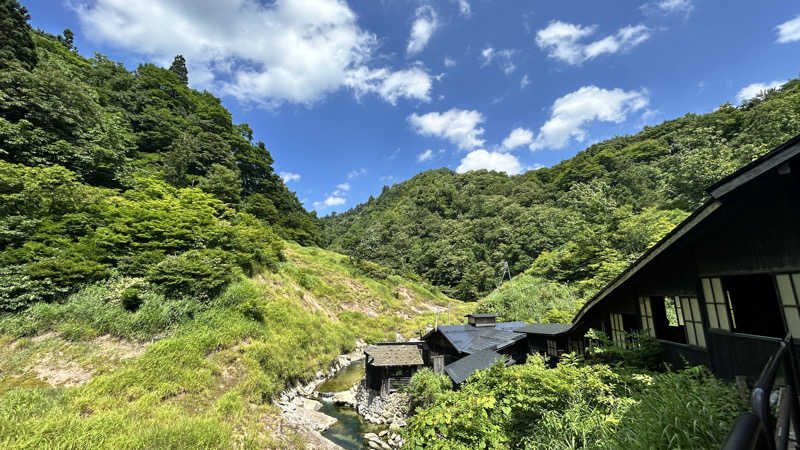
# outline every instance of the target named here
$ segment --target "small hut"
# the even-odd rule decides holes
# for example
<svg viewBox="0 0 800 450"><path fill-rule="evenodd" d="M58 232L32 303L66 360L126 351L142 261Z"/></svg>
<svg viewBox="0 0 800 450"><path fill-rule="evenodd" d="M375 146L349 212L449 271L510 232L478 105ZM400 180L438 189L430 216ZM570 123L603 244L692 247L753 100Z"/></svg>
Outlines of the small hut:
<svg viewBox="0 0 800 450"><path fill-rule="evenodd" d="M368 389L377 393L383 397L408 384L414 373L424 365L421 343L416 342L398 342L396 343L381 343L369 346L365 351L366 358L365 365L365 384Z"/></svg>

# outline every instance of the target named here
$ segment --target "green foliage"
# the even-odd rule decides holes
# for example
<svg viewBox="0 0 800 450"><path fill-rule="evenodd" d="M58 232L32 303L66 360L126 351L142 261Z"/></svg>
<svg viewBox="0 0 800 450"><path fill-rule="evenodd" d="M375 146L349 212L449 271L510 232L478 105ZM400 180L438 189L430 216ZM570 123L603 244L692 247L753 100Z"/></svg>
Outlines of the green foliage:
<svg viewBox="0 0 800 450"><path fill-rule="evenodd" d="M501 321L520 321L538 323L569 323L581 304L576 298L574 291L566 285L526 273L517 276L510 282L504 283L497 289L480 301L477 308L477 312L496 313Z"/></svg>
<svg viewBox="0 0 800 450"><path fill-rule="evenodd" d="M530 356L527 364L508 367L500 364L474 374L460 390L439 395L429 408L419 410L410 420L405 433L407 441L404 448L464 449L479 448L509 448L520 449L719 448L738 414L745 408L732 386L697 368L675 373L657 374L612 368L602 364L582 365L577 358L566 358L554 369L547 369L541 356Z"/></svg>
<svg viewBox="0 0 800 450"><path fill-rule="evenodd" d="M594 145L555 166L508 177L502 173L482 171L459 174L446 169L428 171L384 190L380 196L343 213L324 218L326 240L331 248L396 269L413 271L442 289L447 294L463 300L475 300L493 291L507 261L513 274L526 273L570 286L580 300L590 297L708 198L704 188L800 132L800 80L792 80L786 85L738 107L727 104L706 115L689 115L648 128L633 136L620 136Z"/></svg>
<svg viewBox="0 0 800 450"><path fill-rule="evenodd" d="M190 250L181 254L168 257L151 269L146 279L161 288L168 298L192 297L203 301L207 301L217 296L225 286L240 276L233 253L225 251L204 249L206 250Z"/></svg>
<svg viewBox="0 0 800 450"><path fill-rule="evenodd" d="M410 406L412 411L431 406L437 399L440 396L446 392L452 390L453 387L451 379L445 374L438 374L427 368L423 368L415 373L412 377L409 384L406 389L409 394L411 403Z"/></svg>
<svg viewBox="0 0 800 450"><path fill-rule="evenodd" d="M171 72L175 73L180 81L184 84L188 84L188 71L186 67L186 62L184 56L179 54L180 55L176 55L169 69Z"/></svg>
<svg viewBox="0 0 800 450"><path fill-rule="evenodd" d="M664 369L661 359L662 350L659 341L647 334L643 334L638 332L624 335L631 345L626 348L615 345L606 334L598 330L590 329L586 335L591 344L586 351L585 357L588 361L644 369L655 370Z"/></svg>
<svg viewBox="0 0 800 450"><path fill-rule="evenodd" d="M28 23L30 19L27 9L19 4L17 0L0 0L0 69L5 69L15 62L30 70L37 62L35 46L30 36L30 27Z"/></svg>
<svg viewBox="0 0 800 450"><path fill-rule="evenodd" d="M723 447L725 440L739 414L747 407L733 386L716 378L704 367L696 367L675 373L654 374L651 381L634 395L637 401L620 421L614 434L604 447L610 449L677 449L714 449Z"/></svg>
<svg viewBox="0 0 800 450"><path fill-rule="evenodd" d="M140 291L136 288L128 288L121 292L120 300L123 308L129 311L136 311L141 305L143 300L140 296Z"/></svg>

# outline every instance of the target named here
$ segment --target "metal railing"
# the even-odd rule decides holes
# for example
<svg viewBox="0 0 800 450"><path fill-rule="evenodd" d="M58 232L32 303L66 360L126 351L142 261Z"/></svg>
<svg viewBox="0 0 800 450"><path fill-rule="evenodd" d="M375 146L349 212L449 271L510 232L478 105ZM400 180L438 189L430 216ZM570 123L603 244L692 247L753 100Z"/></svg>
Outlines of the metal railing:
<svg viewBox="0 0 800 450"><path fill-rule="evenodd" d="M724 450L752 450L756 449L781 450L798 448L797 441L797 434L800 430L797 375L791 335L787 335L780 344L780 348L769 359L753 389L751 396L751 411L743 414L738 418L724 446Z"/></svg>

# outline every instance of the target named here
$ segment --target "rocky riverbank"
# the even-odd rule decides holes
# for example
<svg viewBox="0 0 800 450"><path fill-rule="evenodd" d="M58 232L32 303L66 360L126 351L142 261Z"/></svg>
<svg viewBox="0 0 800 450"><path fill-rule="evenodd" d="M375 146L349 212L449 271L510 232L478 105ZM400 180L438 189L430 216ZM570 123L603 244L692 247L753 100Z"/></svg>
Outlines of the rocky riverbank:
<svg viewBox="0 0 800 450"><path fill-rule="evenodd" d="M317 411L323 406L317 401L312 399L318 386L334 376L341 370L354 362L364 357L365 343L359 342L353 352L339 356L329 367L326 371L318 371L312 381L304 384L300 383L282 392L277 396L276 405L281 409L283 418L292 424L320 432L325 430L337 421L333 418Z"/></svg>

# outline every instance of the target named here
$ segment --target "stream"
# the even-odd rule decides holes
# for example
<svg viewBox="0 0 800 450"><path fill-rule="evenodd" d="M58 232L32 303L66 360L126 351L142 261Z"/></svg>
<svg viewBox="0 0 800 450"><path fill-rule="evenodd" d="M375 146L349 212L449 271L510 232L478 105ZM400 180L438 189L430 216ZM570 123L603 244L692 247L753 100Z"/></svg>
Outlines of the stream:
<svg viewBox="0 0 800 450"><path fill-rule="evenodd" d="M347 390L361 380L364 375L364 359L353 362L317 388L316 392L320 394L320 398L323 405L320 412L337 419L336 423L321 434L338 445L348 450L360 450L368 448L364 440L363 435L370 432L377 433L387 428L386 426L372 424L363 419L356 410L348 406L336 405L325 398L327 394Z"/></svg>

